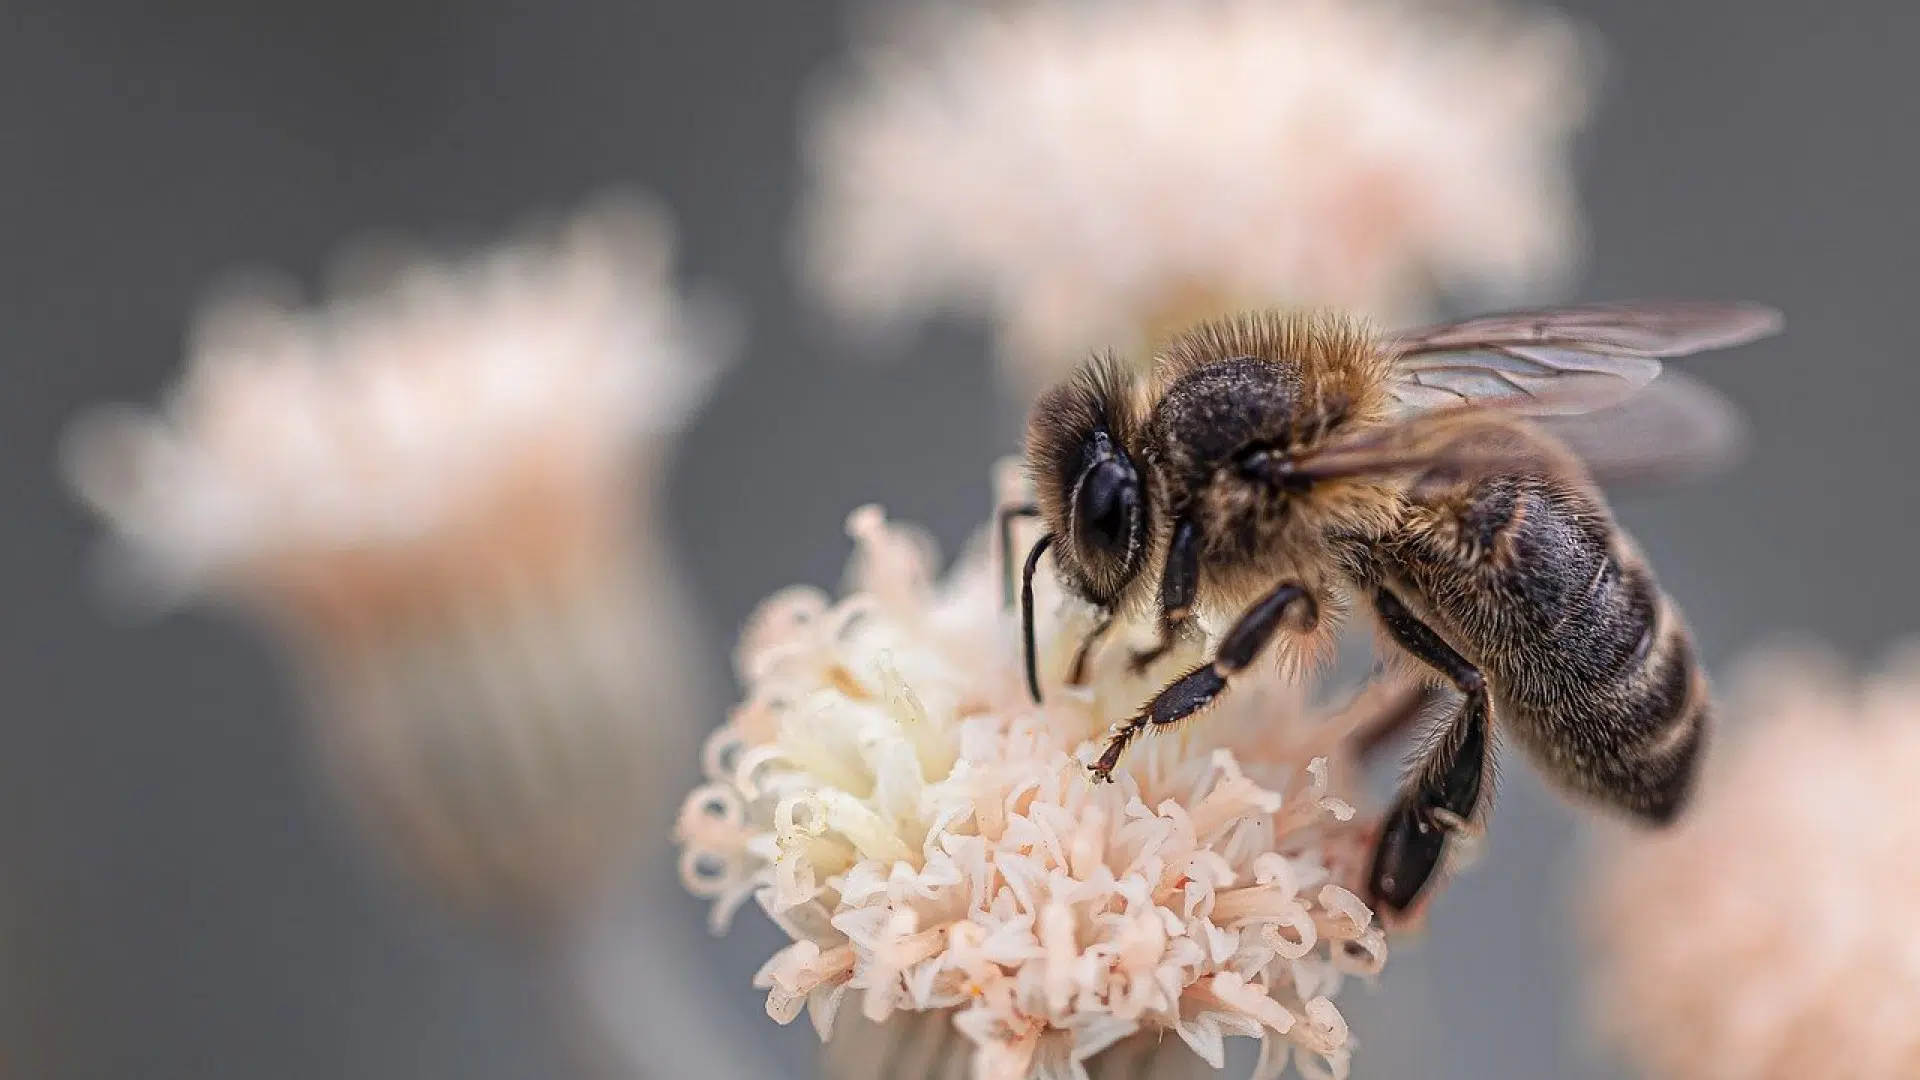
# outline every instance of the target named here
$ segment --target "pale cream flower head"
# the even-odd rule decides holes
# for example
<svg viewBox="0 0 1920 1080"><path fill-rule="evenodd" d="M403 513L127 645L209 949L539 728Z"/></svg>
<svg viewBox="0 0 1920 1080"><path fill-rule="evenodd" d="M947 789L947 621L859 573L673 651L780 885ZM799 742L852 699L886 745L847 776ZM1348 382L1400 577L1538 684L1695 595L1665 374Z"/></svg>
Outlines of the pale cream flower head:
<svg viewBox="0 0 1920 1080"><path fill-rule="evenodd" d="M1710 766L1695 806L1672 832L1613 837L1597 869L1587 915L1595 968L1592 990L1601 1032L1653 1080L1791 1080L1811 1076L1900 1080L1920 1074L1920 930L1908 912L1920 892L1920 831L1920 650L1909 649L1876 678L1849 678L1834 660L1814 654L1768 656L1750 663L1726 710L1728 742Z"/></svg>
<svg viewBox="0 0 1920 1080"><path fill-rule="evenodd" d="M992 316L1015 382L1027 387L1053 379L1095 347L1134 351L1159 332L1234 305L1331 305L1358 310L1390 325L1424 313L1439 290L1486 303L1550 290L1570 264L1579 240L1569 143L1589 108L1589 58L1569 24L1546 13L1507 14L1489 0L1049 0L997 5L928 5L867 50L821 101L810 126L813 187L801 221L809 278L834 308L862 323L886 325L948 307Z"/></svg>
<svg viewBox="0 0 1920 1080"><path fill-rule="evenodd" d="M769 599L745 634L737 661L748 699L708 744L708 784L689 796L680 821L683 877L696 893L713 897L716 930L752 895L794 940L759 972L772 1017L786 1023L805 1009L825 1038L848 992L874 1021L902 1011L945 1011L977 1047L973 1074L985 1080L1084 1077L1087 1060L1133 1032L1173 1032L1218 1068L1227 1035L1263 1039L1262 1074L1276 1075L1292 1057L1306 1076L1346 1076L1352 1038L1332 998L1346 973L1376 971L1385 958L1385 934L1351 890L1366 853L1366 829L1344 797L1353 787L1345 717L1310 713L1304 689L1274 668L1239 681L1217 710L1184 731L1138 742L1112 785L1092 784L1086 770L1111 722L1134 711L1172 671L1199 659L1192 644L1140 677L1131 673L1121 645L1099 652L1087 688L1066 689L1061 680L1091 615L1063 597L1045 574L1038 583L1045 708L1026 697L1015 618L1004 609L997 566L978 549L939 581L930 544L868 507L849 520L858 548L844 600L799 588Z"/></svg>
<svg viewBox="0 0 1920 1080"><path fill-rule="evenodd" d="M610 199L556 228L457 262L408 255L362 272L323 307L293 307L254 287L212 306L195 325L185 372L157 414L117 407L86 413L70 435L65 463L77 491L114 527L146 586L174 596L271 590L314 578L363 575L381 561L410 563L412 553L451 562L507 537L537 548L607 531L578 517L612 512L637 499L633 458L685 424L722 364L718 326L684 310L672 284L672 235L663 215L644 199Z"/></svg>
<svg viewBox="0 0 1920 1080"><path fill-rule="evenodd" d="M686 309L673 286L670 230L649 202L612 199L554 227L461 261L399 253L359 270L323 307L274 304L256 289L210 311L197 326L185 373L158 412L113 408L85 415L69 437L66 465L76 489L115 530L122 597L144 605L192 600L239 608L284 646L320 720L312 747L373 843L467 918L513 933L545 935L595 897L661 829L668 762L693 756L702 687L688 651L690 616L657 515L661 465L723 364L725 326Z"/></svg>

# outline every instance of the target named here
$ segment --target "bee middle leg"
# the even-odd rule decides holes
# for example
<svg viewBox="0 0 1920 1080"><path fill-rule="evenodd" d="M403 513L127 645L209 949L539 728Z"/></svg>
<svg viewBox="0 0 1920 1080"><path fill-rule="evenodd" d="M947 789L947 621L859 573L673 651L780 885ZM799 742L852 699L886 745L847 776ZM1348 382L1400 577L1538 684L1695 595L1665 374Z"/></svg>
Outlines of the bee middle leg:
<svg viewBox="0 0 1920 1080"><path fill-rule="evenodd" d="M1112 611L1105 611L1100 614L1099 620L1083 639L1076 651L1067 678L1067 685L1076 687L1085 685L1087 678L1087 669L1093 651L1115 624L1117 618Z"/></svg>
<svg viewBox="0 0 1920 1080"><path fill-rule="evenodd" d="M1159 639L1152 648L1134 651L1131 658L1132 669L1138 675L1172 649L1181 628L1191 616L1198 589L1200 544L1199 531L1191 521L1183 518L1175 523L1169 543L1161 583Z"/></svg>
<svg viewBox="0 0 1920 1080"><path fill-rule="evenodd" d="M1483 802L1490 757L1490 704L1483 675L1387 591L1378 590L1373 601L1383 625L1396 644L1449 679L1465 697L1441 735L1425 752L1409 786L1399 797L1385 818L1369 874L1369 889L1376 904L1398 913L1411 908L1440 865L1450 836L1471 827Z"/></svg>
<svg viewBox="0 0 1920 1080"><path fill-rule="evenodd" d="M1090 770L1097 781L1108 781L1129 743L1148 726L1175 724L1206 708L1226 690L1229 677L1249 666L1283 625L1303 631L1312 627L1318 618L1318 606L1312 594L1297 582L1286 582L1274 588L1244 612L1222 638L1213 659L1170 683L1147 704L1141 713L1115 728L1103 753Z"/></svg>

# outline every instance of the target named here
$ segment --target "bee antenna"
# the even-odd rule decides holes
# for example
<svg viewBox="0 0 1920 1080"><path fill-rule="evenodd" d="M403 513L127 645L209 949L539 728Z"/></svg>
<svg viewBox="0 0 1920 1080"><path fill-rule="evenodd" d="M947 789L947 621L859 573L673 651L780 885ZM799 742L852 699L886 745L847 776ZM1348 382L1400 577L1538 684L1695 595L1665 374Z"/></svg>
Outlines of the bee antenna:
<svg viewBox="0 0 1920 1080"><path fill-rule="evenodd" d="M1001 550L1000 558L1003 568L1003 606L1010 609L1015 599L1015 586L1013 565L1013 523L1016 519L1037 517L1041 511L1036 504L1022 503L1003 506L998 513L998 521Z"/></svg>
<svg viewBox="0 0 1920 1080"><path fill-rule="evenodd" d="M1041 704L1042 698L1037 672L1034 614L1033 580L1041 557L1055 541L1055 534L1049 532L1039 538L1029 552L1024 564L1021 591L1022 622L1025 670L1029 692L1034 703Z"/></svg>

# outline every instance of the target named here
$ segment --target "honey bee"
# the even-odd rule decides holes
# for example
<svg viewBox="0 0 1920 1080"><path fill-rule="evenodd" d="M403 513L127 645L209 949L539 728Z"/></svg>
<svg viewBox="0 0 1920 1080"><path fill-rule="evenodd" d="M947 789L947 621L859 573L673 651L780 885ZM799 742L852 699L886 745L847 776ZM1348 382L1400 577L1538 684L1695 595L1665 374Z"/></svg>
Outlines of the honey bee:
<svg viewBox="0 0 1920 1080"><path fill-rule="evenodd" d="M1033 664L1032 575L1049 549L1064 589L1104 612L1068 678L1079 681L1088 651L1117 619L1156 618L1158 643L1132 656L1142 670L1206 615L1223 617L1210 661L1171 681L1132 718L1116 725L1092 773L1107 780L1133 737L1199 714L1268 649L1319 651L1349 606L1369 610L1389 655L1455 691L1456 705L1419 755L1376 839L1367 886L1376 904L1397 915L1413 906L1441 864L1450 836L1478 829L1487 811L1495 720L1563 792L1660 826L1684 806L1709 729L1710 697L1684 619L1602 497L1600 483L1681 465L1707 452L1729 425L1713 422L1715 396L1673 375L1656 382L1664 359L1745 343L1778 331L1776 312L1736 303L1635 303L1507 313L1383 335L1342 314L1265 312L1200 324L1170 341L1141 378L1099 359L1037 400L1026 433L1026 458L1035 504L1002 510L1003 541L1013 516L1039 516L1047 530L1026 556L1022 595L1030 692L1041 699Z"/></svg>

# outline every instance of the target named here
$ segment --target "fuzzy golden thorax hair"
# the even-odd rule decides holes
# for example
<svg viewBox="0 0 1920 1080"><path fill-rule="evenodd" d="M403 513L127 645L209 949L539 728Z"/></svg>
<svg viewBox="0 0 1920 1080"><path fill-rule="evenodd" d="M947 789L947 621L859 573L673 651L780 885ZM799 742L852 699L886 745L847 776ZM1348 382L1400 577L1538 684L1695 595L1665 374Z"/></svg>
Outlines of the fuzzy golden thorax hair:
<svg viewBox="0 0 1920 1080"><path fill-rule="evenodd" d="M1289 573L1316 585L1326 583L1334 563L1326 538L1333 535L1376 536L1390 528L1400 511L1396 490L1383 482L1361 479L1330 481L1309 492L1279 493L1249 477L1246 467L1254 457L1301 455L1339 436L1388 419L1391 361L1366 323L1330 312L1255 312L1199 324L1168 341L1146 376L1135 375L1110 356L1097 359L1038 399L1028 426L1027 457L1040 511L1055 539L1054 556L1062 578L1073 592L1092 603L1134 616L1152 609L1169 531L1185 516L1204 536L1202 605L1224 614ZM1118 507L1109 492L1116 484L1127 487L1130 500Z"/></svg>
<svg viewBox="0 0 1920 1080"><path fill-rule="evenodd" d="M1401 508L1397 486L1378 478L1327 480L1300 492L1278 492L1259 476L1261 462L1296 458L1390 418L1391 359L1370 327L1358 319L1327 312L1263 311L1203 323L1170 341L1155 364L1152 410L1147 423L1148 469L1164 499L1154 512L1165 522L1189 519L1204 537L1202 605L1226 616L1285 576L1297 578L1327 599L1338 562L1329 538L1379 536L1394 526Z"/></svg>

